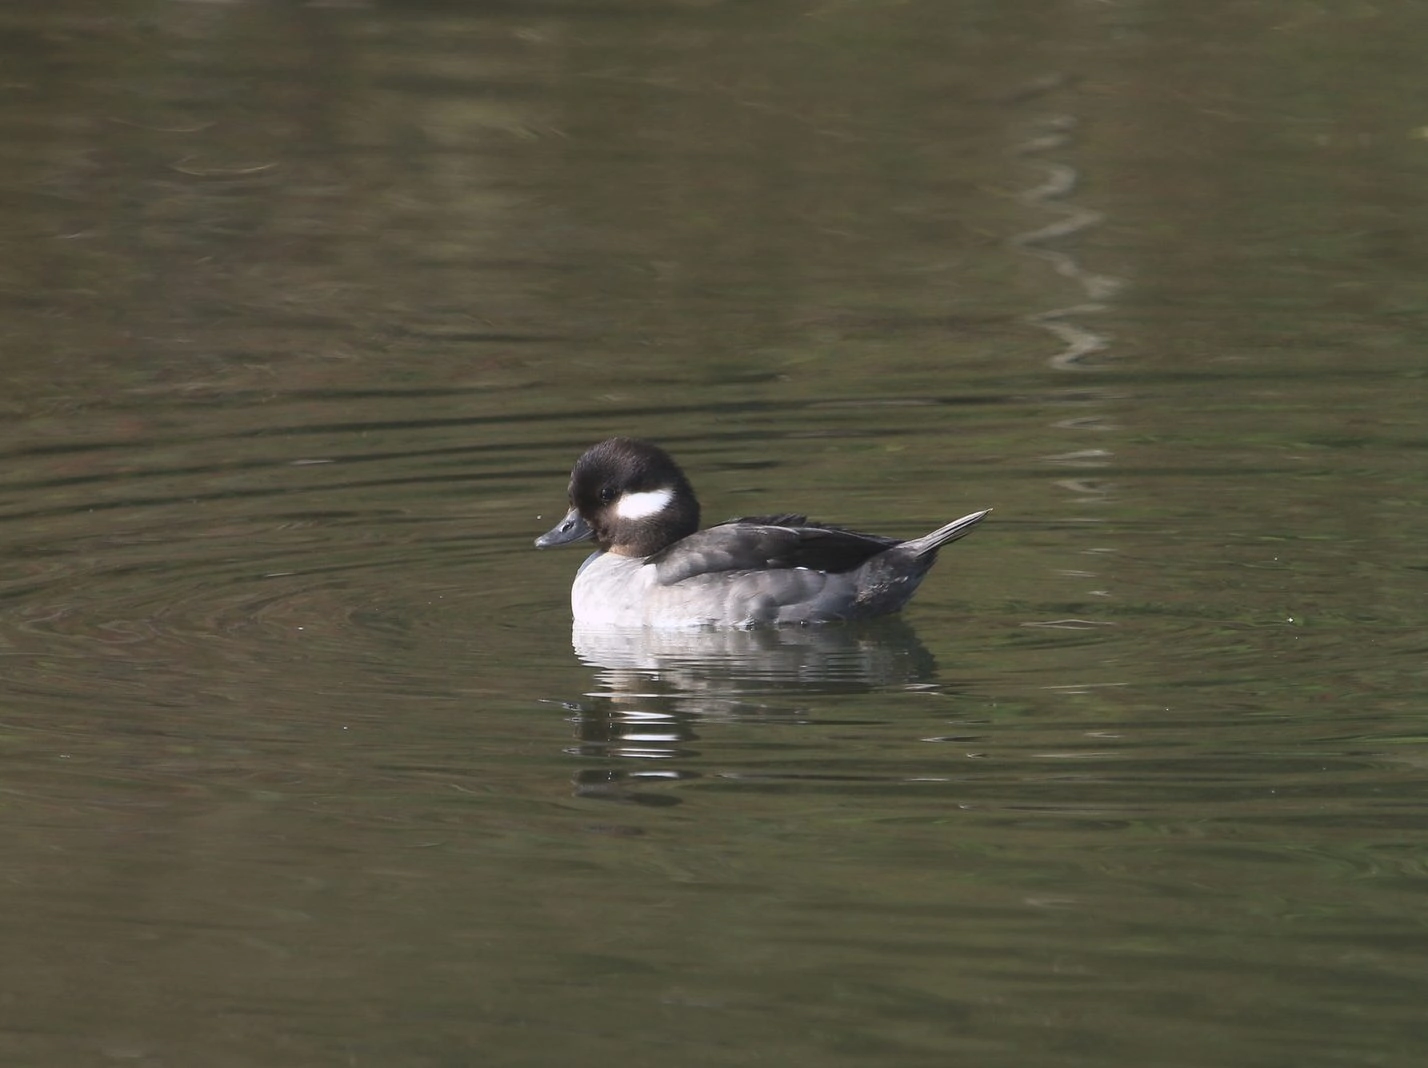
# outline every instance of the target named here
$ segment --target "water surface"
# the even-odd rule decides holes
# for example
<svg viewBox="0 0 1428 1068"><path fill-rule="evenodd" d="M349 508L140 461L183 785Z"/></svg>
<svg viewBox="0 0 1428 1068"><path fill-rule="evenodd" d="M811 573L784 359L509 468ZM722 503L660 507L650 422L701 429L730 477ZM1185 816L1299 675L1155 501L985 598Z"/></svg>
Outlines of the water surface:
<svg viewBox="0 0 1428 1068"><path fill-rule="evenodd" d="M1423 18L1413 7L815 4L270 5L73 2L0 15L4 223L0 627L1 886L0 1059L12 1064L543 1065L573 1057L628 1064L1420 1065L1425 1057L1425 477ZM685 464L711 517L792 510L908 537L982 506L995 514L944 557L904 616L857 627L677 637L571 633L566 594L580 555L530 549L562 508L569 464L587 444L616 432L658 439Z"/></svg>

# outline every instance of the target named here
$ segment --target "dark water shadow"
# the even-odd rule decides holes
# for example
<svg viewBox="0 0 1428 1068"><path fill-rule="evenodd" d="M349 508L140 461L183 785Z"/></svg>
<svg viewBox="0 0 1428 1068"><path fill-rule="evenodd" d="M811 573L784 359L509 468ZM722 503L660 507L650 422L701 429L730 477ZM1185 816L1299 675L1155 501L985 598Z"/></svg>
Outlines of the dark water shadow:
<svg viewBox="0 0 1428 1068"><path fill-rule="evenodd" d="M639 786L701 777L696 765L701 727L732 721L791 727L819 722L818 707L839 697L888 690L940 690L936 660L905 621L895 618L845 625L767 629L664 631L634 628L574 628L571 641L578 659L595 670L595 688L573 703L578 742L566 752L593 762L574 776L577 796L656 805L678 805L679 796L666 792L643 792Z"/></svg>

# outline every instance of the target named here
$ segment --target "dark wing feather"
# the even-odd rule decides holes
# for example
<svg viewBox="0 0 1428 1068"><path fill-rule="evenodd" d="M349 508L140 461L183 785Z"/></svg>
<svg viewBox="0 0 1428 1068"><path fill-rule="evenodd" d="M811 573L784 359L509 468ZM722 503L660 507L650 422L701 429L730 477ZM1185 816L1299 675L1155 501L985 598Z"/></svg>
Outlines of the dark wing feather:
<svg viewBox="0 0 1428 1068"><path fill-rule="evenodd" d="M704 574L765 569L802 568L835 573L854 570L873 556L901 542L895 539L811 524L799 516L738 518L689 536L652 557L661 585L669 585ZM799 520L798 526L769 523L769 519Z"/></svg>
<svg viewBox="0 0 1428 1068"><path fill-rule="evenodd" d="M719 526L726 526L734 524L768 525L773 526L796 527L803 526L822 527L823 525L816 522L810 523L806 515L800 514L787 513L772 515L738 517L726 520Z"/></svg>

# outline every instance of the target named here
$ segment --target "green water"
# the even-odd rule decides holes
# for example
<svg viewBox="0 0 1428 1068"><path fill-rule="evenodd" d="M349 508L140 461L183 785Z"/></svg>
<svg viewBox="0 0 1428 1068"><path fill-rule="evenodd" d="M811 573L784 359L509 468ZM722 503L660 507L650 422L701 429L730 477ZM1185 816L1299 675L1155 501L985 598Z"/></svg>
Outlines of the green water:
<svg viewBox="0 0 1428 1068"><path fill-rule="evenodd" d="M18 1065L625 1065L1420 1066L1428 1052L1425 487L1423 16L1412 6L949 4L272 5L78 1L0 13L4 223L0 574L0 1062ZM682 460L710 517L795 510L860 529L910 536L982 506L996 512L943 557L904 617L864 627L639 641L571 635L566 595L582 554L529 547L563 509L568 466L587 444L618 432L657 439Z"/></svg>

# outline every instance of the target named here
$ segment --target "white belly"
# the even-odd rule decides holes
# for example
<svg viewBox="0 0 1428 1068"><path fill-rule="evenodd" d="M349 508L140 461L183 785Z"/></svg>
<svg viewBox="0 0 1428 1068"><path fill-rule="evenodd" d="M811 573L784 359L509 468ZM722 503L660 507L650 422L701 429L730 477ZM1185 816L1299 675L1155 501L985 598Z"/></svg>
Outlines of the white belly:
<svg viewBox="0 0 1428 1068"><path fill-rule="evenodd" d="M735 571L700 574L668 586L658 583L656 568L640 559L597 552L582 565L572 586L571 602L576 625L667 628L746 627L770 623L817 622L857 615L852 610L856 586L852 578L799 568L771 572Z"/></svg>

